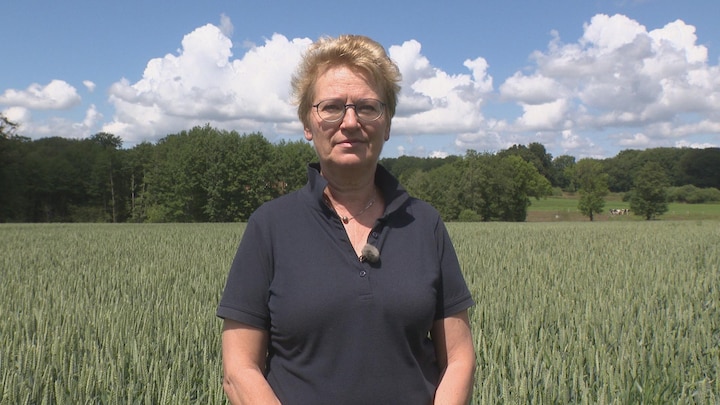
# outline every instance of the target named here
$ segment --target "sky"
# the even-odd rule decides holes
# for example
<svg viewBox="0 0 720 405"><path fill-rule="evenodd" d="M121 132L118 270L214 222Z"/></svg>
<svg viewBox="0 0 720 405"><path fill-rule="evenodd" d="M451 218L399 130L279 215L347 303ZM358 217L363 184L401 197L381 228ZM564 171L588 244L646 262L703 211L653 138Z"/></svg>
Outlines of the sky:
<svg viewBox="0 0 720 405"><path fill-rule="evenodd" d="M121 2L90 0L12 0L4 2L0 16L0 113L19 125L18 134L33 139L55 136L78 139L105 132L121 137L126 149L201 125L245 133L261 133L272 142L305 140L290 95L290 79L305 47L318 38L349 33L366 35L381 43L399 67L403 78L398 107L383 157L464 155L468 149L492 153L517 144L542 143L552 156L608 158L623 150L659 147L720 147L720 0L504 0L412 1L366 0L361 2L205 0L125 0Z"/></svg>

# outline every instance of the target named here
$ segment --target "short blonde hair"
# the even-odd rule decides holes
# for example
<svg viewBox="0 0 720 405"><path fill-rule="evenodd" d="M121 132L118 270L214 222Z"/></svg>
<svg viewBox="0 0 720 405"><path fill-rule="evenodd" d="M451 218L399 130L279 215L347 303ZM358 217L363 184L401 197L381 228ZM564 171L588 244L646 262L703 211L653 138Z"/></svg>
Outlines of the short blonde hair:
<svg viewBox="0 0 720 405"><path fill-rule="evenodd" d="M370 79L380 88L382 100L385 103L389 120L395 114L400 87L401 75L397 66L388 56L383 46L368 37L359 35L342 35L336 38L323 37L311 45L306 51L291 82L294 100L298 107L298 116L304 126L308 127L308 118L314 98L314 86L318 77L331 68L343 66L353 69L357 69L369 75Z"/></svg>

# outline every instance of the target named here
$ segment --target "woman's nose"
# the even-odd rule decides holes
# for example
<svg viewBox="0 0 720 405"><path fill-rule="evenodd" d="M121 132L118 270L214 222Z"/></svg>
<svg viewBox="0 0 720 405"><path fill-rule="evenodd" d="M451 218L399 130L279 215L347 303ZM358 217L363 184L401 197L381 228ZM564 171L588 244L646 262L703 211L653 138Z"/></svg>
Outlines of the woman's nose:
<svg viewBox="0 0 720 405"><path fill-rule="evenodd" d="M348 127L356 127L360 124L356 113L355 106L351 105L347 105L345 113L342 122L343 126Z"/></svg>

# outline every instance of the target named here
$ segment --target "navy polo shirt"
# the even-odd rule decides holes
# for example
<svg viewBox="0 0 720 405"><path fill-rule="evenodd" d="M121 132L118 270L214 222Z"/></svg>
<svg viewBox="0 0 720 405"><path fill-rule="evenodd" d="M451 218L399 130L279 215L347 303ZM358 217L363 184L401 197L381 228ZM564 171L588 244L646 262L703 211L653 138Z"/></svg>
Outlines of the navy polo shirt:
<svg viewBox="0 0 720 405"><path fill-rule="evenodd" d="M304 188L264 204L250 218L231 268L217 312L218 316L268 330L270 336L266 374L267 380L283 404L431 404L439 378L439 370L429 333L434 321L468 309L474 303L461 273L459 263L445 227L437 211L427 203L411 197L381 165L376 168L376 183L384 197L387 209L371 230L368 241L380 251L380 259L375 264L359 260L339 218L322 200L327 181L319 174L319 164L308 166L308 183Z"/></svg>

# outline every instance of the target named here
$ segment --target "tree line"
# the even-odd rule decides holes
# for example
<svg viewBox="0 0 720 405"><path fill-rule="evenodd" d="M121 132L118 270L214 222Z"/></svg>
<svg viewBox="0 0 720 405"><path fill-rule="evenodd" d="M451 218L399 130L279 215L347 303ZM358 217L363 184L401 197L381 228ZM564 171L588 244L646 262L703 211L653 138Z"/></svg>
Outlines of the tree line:
<svg viewBox="0 0 720 405"><path fill-rule="evenodd" d="M145 142L128 149L122 148L122 140L113 134L99 133L85 139L47 138L31 140L17 134L17 126L0 115L0 222L224 222L245 221L260 204L303 186L306 181L306 164L317 159L312 146L304 141L271 143L259 133L244 134L202 126L166 136L156 143ZM532 198L541 198L562 192L579 192L579 210L591 218L602 209L603 197L610 192L621 192L638 199L659 191L663 201L703 202L720 200L720 149L659 148L640 151L626 149L613 158L575 160L573 156L564 155L553 158L540 143L512 147L495 153L481 153L471 150L464 155L441 158L398 157L381 159L381 163L403 183L410 193L433 204L447 221L525 221ZM656 208L651 218L662 213ZM652 190L643 191L648 184Z"/></svg>
<svg viewBox="0 0 720 405"><path fill-rule="evenodd" d="M478 153L470 149L464 157L452 156L442 159L423 158L404 156L382 161L412 193L433 203L446 220L480 221L524 221L532 199L567 193L578 194L578 210L592 221L595 215L604 211L604 198L610 193L622 193L634 213L652 220L667 211L667 203L674 201L690 203L720 202L720 148L693 149L687 148L655 148L642 151L626 150L611 158L603 159L588 158L577 161L573 156L563 155L553 158L539 142L528 145L516 145L496 153Z"/></svg>

